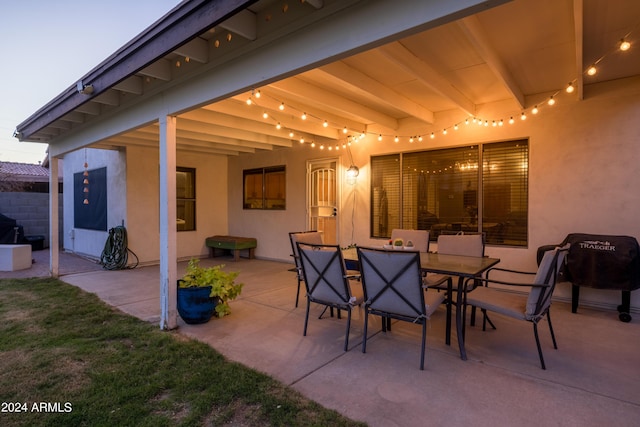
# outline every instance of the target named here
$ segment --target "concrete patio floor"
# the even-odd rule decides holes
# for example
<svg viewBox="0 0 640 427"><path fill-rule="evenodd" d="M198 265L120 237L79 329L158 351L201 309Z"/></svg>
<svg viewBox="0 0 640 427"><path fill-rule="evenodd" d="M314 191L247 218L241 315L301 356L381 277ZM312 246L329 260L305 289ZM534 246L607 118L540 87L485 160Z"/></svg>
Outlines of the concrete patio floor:
<svg viewBox="0 0 640 427"><path fill-rule="evenodd" d="M395 322L391 332L381 333L379 320L371 317L366 355L361 352L363 317L358 309L354 310L348 352L342 351L346 317L339 319L326 316L319 320L320 307L312 307L307 336L302 336L306 302L302 291L300 307L294 308L296 280L288 264L255 259L233 262L229 257L202 260L202 265L226 264L228 270L241 272L238 279L245 284L241 297L231 303L232 315L201 325L186 325L180 319L178 332L209 344L230 359L270 375L324 406L373 426L610 426L637 426L640 422L640 314L634 313L631 323L620 323L616 311L604 311L580 307L577 314L570 313L570 304L554 302L552 313L559 350L553 349L546 323L540 329L547 370L540 369L531 325L492 315L498 329L483 332L479 326L467 328L467 362L460 359L453 332L451 347L444 343L444 306L435 313L428 327L425 371L419 371L420 327L402 322ZM159 268L155 266L118 271L102 271L94 263L65 253L61 259L62 280L96 294L105 302L145 321L159 323ZM44 275L41 270L33 269L0 274L0 278ZM35 264L48 264L48 251L38 251L33 256L45 258ZM183 273L186 263L180 263L179 274Z"/></svg>

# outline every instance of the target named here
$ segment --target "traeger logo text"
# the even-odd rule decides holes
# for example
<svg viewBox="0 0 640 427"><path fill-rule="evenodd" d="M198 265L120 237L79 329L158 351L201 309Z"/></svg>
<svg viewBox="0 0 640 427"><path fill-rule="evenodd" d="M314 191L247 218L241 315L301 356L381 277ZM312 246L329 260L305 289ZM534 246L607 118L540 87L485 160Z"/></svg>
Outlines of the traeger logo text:
<svg viewBox="0 0 640 427"><path fill-rule="evenodd" d="M579 243L580 248L585 249L591 249L605 251L615 251L615 245L611 245L611 243L607 241L604 242L600 241L585 241Z"/></svg>

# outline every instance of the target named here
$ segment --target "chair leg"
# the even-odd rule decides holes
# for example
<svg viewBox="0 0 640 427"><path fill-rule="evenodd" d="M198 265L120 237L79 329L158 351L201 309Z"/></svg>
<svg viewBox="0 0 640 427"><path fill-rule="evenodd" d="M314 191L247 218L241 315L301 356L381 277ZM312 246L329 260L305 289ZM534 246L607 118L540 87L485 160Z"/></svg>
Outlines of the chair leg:
<svg viewBox="0 0 640 427"><path fill-rule="evenodd" d="M547 319L554 347L554 349L558 349L556 340L550 316L550 310L548 310L547 313Z"/></svg>
<svg viewBox="0 0 640 427"><path fill-rule="evenodd" d="M426 322L423 318L422 327L422 340L421 353L420 366L420 370L424 370L425 346L426 348Z"/></svg>
<svg viewBox="0 0 640 427"><path fill-rule="evenodd" d="M476 308L475 306L471 306L471 311L470 326L475 326L476 314Z"/></svg>
<svg viewBox="0 0 640 427"><path fill-rule="evenodd" d="M310 309L310 301L308 297L307 299L307 303L304 328L303 336L306 336L307 332L308 321Z"/></svg>
<svg viewBox="0 0 640 427"><path fill-rule="evenodd" d="M298 278L297 282L297 288L296 301L295 306L297 309L299 302L299 296L300 292L301 282L300 278Z"/></svg>
<svg viewBox="0 0 640 427"><path fill-rule="evenodd" d="M346 352L348 349L349 336L351 319L351 309L348 309L348 314L346 330L345 335L345 340L344 351Z"/></svg>
<svg viewBox="0 0 640 427"><path fill-rule="evenodd" d="M486 323L488 322L492 328L493 330L497 329L489 317L486 310L485 309L481 309L481 311L483 315L483 331L487 330L486 329Z"/></svg>
<svg viewBox="0 0 640 427"><path fill-rule="evenodd" d="M537 326L537 323L534 322L533 325L537 348L542 369L546 371L546 368L544 360L540 342L539 337Z"/></svg>
<svg viewBox="0 0 640 427"><path fill-rule="evenodd" d="M365 306L364 323L364 329L363 338L362 349L362 353L366 353L367 334L368 322L368 311L366 307Z"/></svg>

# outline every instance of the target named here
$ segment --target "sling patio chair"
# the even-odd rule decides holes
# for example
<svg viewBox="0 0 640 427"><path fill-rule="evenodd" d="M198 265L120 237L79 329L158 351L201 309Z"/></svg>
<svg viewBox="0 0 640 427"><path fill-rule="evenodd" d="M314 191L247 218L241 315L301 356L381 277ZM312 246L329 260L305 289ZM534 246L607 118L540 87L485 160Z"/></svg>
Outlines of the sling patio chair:
<svg viewBox="0 0 640 427"><path fill-rule="evenodd" d="M466 233L462 232L450 233L444 232L438 236L437 243L438 247L437 250L438 254L483 257L485 252L485 237L484 233ZM449 275L435 273L431 273L426 276L425 283L427 287L441 291L446 291L450 289L456 290L458 288L453 287L453 278ZM456 305L457 310L456 298L451 295L447 295L447 308L449 312L452 305ZM446 336L446 344L450 345L450 336ZM473 326L475 317L475 310L471 318ZM447 315L447 322L450 322L450 315ZM466 290L473 290L473 285L471 288ZM447 330L450 331L450 324Z"/></svg>
<svg viewBox="0 0 640 427"><path fill-rule="evenodd" d="M348 351L348 345L352 308L362 304L363 300L362 286L357 280L351 280L346 270L344 261L340 247L336 245L308 244L297 241L297 248L307 293L307 303L303 335L307 336L307 329L311 302L333 309L343 310L347 311L347 317L344 347L344 351Z"/></svg>
<svg viewBox="0 0 640 427"><path fill-rule="evenodd" d="M546 369L538 332L538 323L546 317L553 343L554 349L558 349L550 316L551 299L556 285L558 273L570 246L566 245L561 248L557 247L544 253L537 272L533 273L506 269L497 267L489 270L485 279L478 279L486 286L479 286L472 292L465 296L464 304L480 308L483 314L483 332L486 328L487 321L495 330L496 328L492 321L486 317L487 311L532 323L539 357L542 369ZM488 274L499 271L513 275L536 275L531 283L514 282L490 279ZM524 295L511 292L504 288L517 288L530 287L529 295ZM503 288L487 286L491 284L501 285Z"/></svg>
<svg viewBox="0 0 640 427"><path fill-rule="evenodd" d="M429 231L425 230L399 229L393 229L391 235L391 240L395 242L395 239L403 239L405 247L410 240L413 243L415 250L421 252L428 252L429 248Z"/></svg>
<svg viewBox="0 0 640 427"><path fill-rule="evenodd" d="M394 319L422 325L422 337L420 363L420 369L424 370L424 361L426 341L426 329L427 321L445 298L443 293L425 291L423 287L423 277L420 265L420 254L416 251L390 251L357 247L357 252L361 270L361 279L363 287L365 304L365 316L362 352L366 353L368 321L369 315L379 315L382 319L382 329L384 333L390 328L390 320Z"/></svg>
<svg viewBox="0 0 640 427"><path fill-rule="evenodd" d="M312 230L313 231L294 232L290 232L289 235L292 251L291 255L294 259L295 264L295 268L289 270L296 273L297 285L297 290L295 307L298 307L301 284L304 280L300 263L297 246L297 242L301 242L315 244L323 244L322 233Z"/></svg>

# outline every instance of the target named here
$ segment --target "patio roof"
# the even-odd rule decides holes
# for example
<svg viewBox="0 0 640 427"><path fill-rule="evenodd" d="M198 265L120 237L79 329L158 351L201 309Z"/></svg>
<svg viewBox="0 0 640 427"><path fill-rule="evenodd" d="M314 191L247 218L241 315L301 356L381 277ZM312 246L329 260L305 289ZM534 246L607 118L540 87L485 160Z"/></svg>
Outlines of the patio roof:
<svg viewBox="0 0 640 427"><path fill-rule="evenodd" d="M640 56L633 53L638 37L637 18L640 6L635 0L538 0L462 1L454 7L445 0L382 2L319 0L283 3L275 0L206 2L193 0L183 2L17 127L17 135L21 141L47 142L53 145L103 118L107 118L248 56L258 55L271 45L303 40L318 25L329 21L333 24L306 49L328 53L321 61L319 52L304 67L284 60L280 67L264 58L265 70L252 69L254 85L223 93L222 89L212 90L210 99L200 93L199 101L171 114L178 114L178 149L232 155L289 147L301 138L321 144L334 144L345 138L344 129L352 136L364 132L378 135L412 137L434 129L443 130L469 117L506 120L562 94L569 83L577 89L577 97L587 96L591 84L640 75ZM94 147L115 149L128 145L158 146L158 126L147 122L133 130L92 141ZM622 39L632 42L631 50L623 53L618 48ZM488 104L500 104L500 113L487 113ZM585 72L594 63L599 70L593 77ZM380 29L378 39L370 28ZM370 33L358 40L366 27ZM253 109L245 104L251 97ZM293 50L294 57L304 52Z"/></svg>

